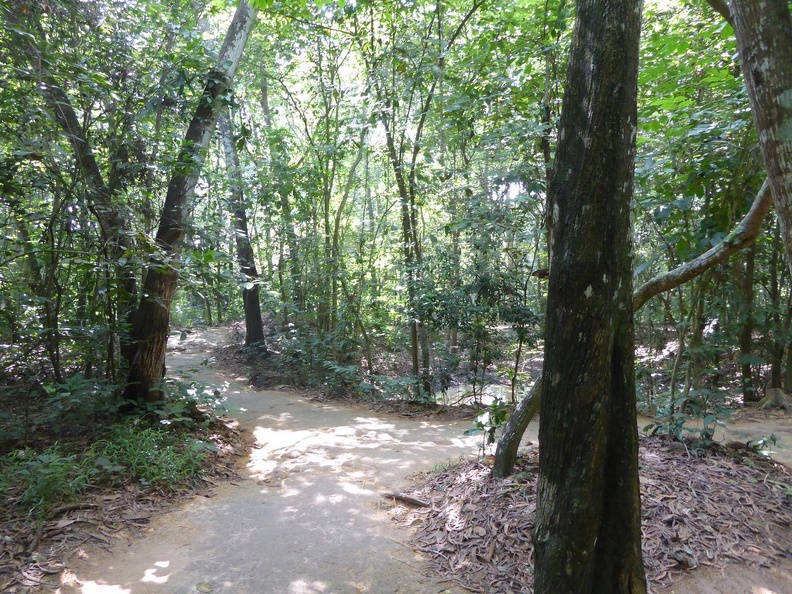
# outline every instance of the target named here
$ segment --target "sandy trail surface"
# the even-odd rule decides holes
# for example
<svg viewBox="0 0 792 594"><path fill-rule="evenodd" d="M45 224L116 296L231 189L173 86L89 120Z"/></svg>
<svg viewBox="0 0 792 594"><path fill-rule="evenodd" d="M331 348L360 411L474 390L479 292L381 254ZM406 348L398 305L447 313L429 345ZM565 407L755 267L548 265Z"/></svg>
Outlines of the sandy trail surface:
<svg viewBox="0 0 792 594"><path fill-rule="evenodd" d="M61 587L62 594L181 594L204 592L244 594L375 593L458 592L452 585L439 583L424 575L423 563L406 543L410 533L393 525L383 506L382 493L398 491L414 473L477 454L480 440L462 435L471 421L437 422L377 414L366 408L317 402L294 391L256 391L246 386L243 378L229 377L205 365L216 330L204 335L191 335L185 342L173 342L167 361L169 375L191 378L222 390L230 415L251 432L255 440L244 479L219 486L209 497L198 497L156 518L142 535L113 545L111 551L92 549L70 563L74 585Z"/></svg>
<svg viewBox="0 0 792 594"><path fill-rule="evenodd" d="M256 439L241 480L219 485L208 497L198 496L155 518L142 534L117 540L109 550L91 546L72 558L61 594L189 594L200 592L231 594L339 594L367 592L377 594L462 593L454 584L440 582L425 572L425 563L407 543L412 533L394 525L383 507L382 493L399 491L414 473L479 454L480 438L463 436L471 421L444 422L375 413L366 408L315 401L295 391L254 391L245 379L211 368L211 348L226 341L224 329L210 329L179 341L178 335L172 339L168 360L169 375L192 379L220 389L230 413ZM684 594L792 594L792 561L783 561L774 568L735 566L699 569L681 578L668 592ZM792 463L792 426L787 419L767 419L763 422L742 422L717 435L715 439L754 439L774 433L780 438L777 458ZM538 421L533 421L523 439L537 442Z"/></svg>

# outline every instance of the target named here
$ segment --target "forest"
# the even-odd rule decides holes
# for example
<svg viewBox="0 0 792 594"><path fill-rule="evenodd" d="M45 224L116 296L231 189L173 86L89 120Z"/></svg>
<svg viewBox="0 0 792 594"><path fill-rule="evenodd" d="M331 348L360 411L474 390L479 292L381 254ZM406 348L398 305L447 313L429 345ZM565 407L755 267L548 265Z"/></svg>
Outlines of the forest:
<svg viewBox="0 0 792 594"><path fill-rule="evenodd" d="M640 545L638 432L704 452L734 413L749 408L783 420L792 412L792 199L791 4L786 0L615 0L324 0L232 2L225 0L0 0L0 229L0 508L14 516L14 539L53 520L61 509L98 488L176 494L195 487L235 434L220 417L220 389L170 372L167 346L210 327L232 328L236 352L253 387L309 390L329 401L469 409L483 450L496 446L495 475L511 476L524 429L540 412L535 592L646 592ZM41 531L20 550L3 549L0 568L14 567L40 543ZM792 446L769 430L745 450ZM565 550L580 552L580 568L563 575ZM789 504L788 474L777 484ZM623 543L602 537L618 526Z"/></svg>

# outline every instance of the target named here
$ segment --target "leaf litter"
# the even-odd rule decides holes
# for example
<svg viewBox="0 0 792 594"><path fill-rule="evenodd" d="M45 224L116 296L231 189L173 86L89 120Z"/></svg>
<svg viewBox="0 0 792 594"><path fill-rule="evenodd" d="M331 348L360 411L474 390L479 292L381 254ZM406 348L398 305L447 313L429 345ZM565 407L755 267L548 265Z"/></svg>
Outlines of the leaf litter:
<svg viewBox="0 0 792 594"><path fill-rule="evenodd" d="M661 438L641 438L639 452L642 511L642 549L650 592L658 592L684 573L702 566L722 567L732 563L768 567L782 557L792 558L792 473L788 467L746 449L738 450L715 444L704 451L679 450ZM534 549L532 539L538 471L538 449L532 448L519 456L513 476L503 480L492 479L490 459L459 464L438 472L420 476L418 483L404 493L431 504L428 508L395 505L391 511L401 525L418 527L412 545L429 557L431 569L470 592L532 594L533 588Z"/></svg>

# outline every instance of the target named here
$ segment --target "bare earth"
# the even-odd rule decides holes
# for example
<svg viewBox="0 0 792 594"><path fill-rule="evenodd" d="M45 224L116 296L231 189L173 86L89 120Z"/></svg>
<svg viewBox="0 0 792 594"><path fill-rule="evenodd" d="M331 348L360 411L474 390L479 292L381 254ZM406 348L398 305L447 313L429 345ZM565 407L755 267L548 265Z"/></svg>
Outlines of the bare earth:
<svg viewBox="0 0 792 594"><path fill-rule="evenodd" d="M385 509L390 503L381 494L400 490L413 474L453 461L478 455L479 438L462 436L470 421L440 422L373 413L365 408L317 402L293 391L256 391L246 386L245 378L227 377L203 364L212 345L224 342L223 330L211 330L182 342L174 340L168 361L169 374L192 378L222 389L230 414L256 438L244 479L217 487L210 497L198 497L155 519L142 536L116 542L110 551L97 547L85 548L73 557L59 592L63 594L182 594L204 592L235 594L414 593L463 592L457 587L426 575L424 562L409 546L410 531L395 526ZM792 594L792 560L773 568L730 566L723 570L700 569L690 574L664 592L714 594ZM772 420L772 429L748 421L730 429L728 439L751 439L775 433L781 443L777 457L792 463L792 424L785 419ZM536 442L538 426L533 422L524 439Z"/></svg>
<svg viewBox="0 0 792 594"><path fill-rule="evenodd" d="M478 439L462 436L470 421L440 423L372 413L367 409L316 402L294 391L255 391L245 386L244 378L225 377L202 364L208 350L205 340L217 339L211 334L173 343L187 350L169 352L168 374L187 376L222 389L230 412L256 439L248 465L249 478L217 488L211 498L199 497L154 520L144 536L113 545L112 552L92 547L70 562L71 585L64 585L59 592L89 594L181 594L204 592L243 594L386 593L459 592L447 584L439 584L423 575L421 562L406 543L411 534L394 526L384 508L388 506L381 493L398 491L411 474L477 453Z"/></svg>

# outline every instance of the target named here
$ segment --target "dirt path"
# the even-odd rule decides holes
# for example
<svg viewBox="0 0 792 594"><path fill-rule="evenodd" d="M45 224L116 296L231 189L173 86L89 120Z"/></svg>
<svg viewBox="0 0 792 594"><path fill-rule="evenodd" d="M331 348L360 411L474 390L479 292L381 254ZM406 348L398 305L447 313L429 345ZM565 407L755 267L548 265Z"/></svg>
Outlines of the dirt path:
<svg viewBox="0 0 792 594"><path fill-rule="evenodd" d="M222 389L232 416L251 431L256 441L249 463L249 478L217 488L211 498L199 497L156 519L142 537L114 544L111 554L101 549L89 551L85 559L73 559L71 569L79 585L61 587L62 594L183 594L201 592L244 594L381 593L457 592L447 584L439 584L421 574L422 563L405 542L410 535L392 525L381 505L380 493L397 491L410 474L477 453L478 440L462 436L470 421L442 423L373 414L370 410L310 401L294 392L253 391L234 379L201 365L207 355L200 338L190 337L187 351L170 353L168 360L169 375L185 375Z"/></svg>
<svg viewBox="0 0 792 594"><path fill-rule="evenodd" d="M413 473L478 454L479 439L462 436L470 421L439 422L376 414L367 409L316 402L295 392L255 391L245 386L245 378L235 378L204 365L208 351L225 339L223 330L211 330L182 342L175 340L168 359L169 374L188 377L219 388L227 398L230 415L250 431L255 440L245 479L218 487L209 497L198 497L155 519L142 536L116 542L110 551L99 548L86 549L84 557L70 560L72 585L62 586L60 594L190 594L201 591L225 594L435 593L463 591L423 574L423 562L406 542L411 534L394 526L382 507L381 493L398 491ZM792 563L784 562L776 569L730 566L724 570L705 569L692 572L668 591L715 594L792 593ZM782 418L769 428L759 423L742 423L728 432L728 439L749 439L775 432L781 440L778 458L792 462L792 426ZM537 423L533 421L525 438L537 442Z"/></svg>

